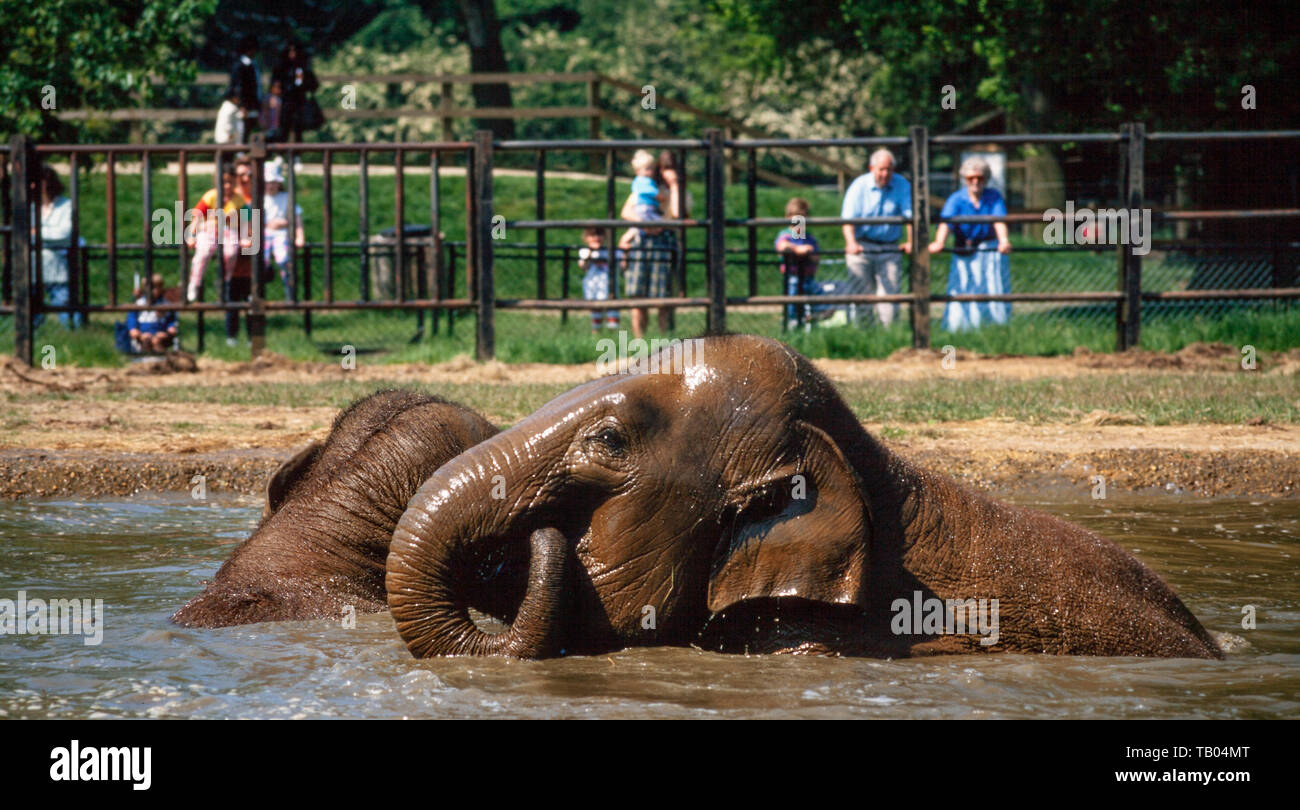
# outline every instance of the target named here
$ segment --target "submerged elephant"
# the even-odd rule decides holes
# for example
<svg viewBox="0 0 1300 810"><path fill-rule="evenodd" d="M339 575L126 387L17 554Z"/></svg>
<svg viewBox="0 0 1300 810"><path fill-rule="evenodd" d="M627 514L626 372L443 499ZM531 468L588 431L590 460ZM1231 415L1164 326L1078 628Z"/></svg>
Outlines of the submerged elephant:
<svg viewBox="0 0 1300 810"><path fill-rule="evenodd" d="M1111 541L1047 514L990 500L942 475L918 469L889 451L865 431L828 380L803 357L775 340L730 334L672 346L635 370L582 384L444 466L421 487L397 526L387 562L387 600L400 634L414 655L496 654L524 657L603 652L636 645L689 644L724 651L819 653L894 657L988 651L1221 658L1215 642L1162 579ZM498 584L514 608L504 632L486 633L473 622L467 609L481 599L481 571L514 571ZM964 610L965 627L952 619Z"/></svg>
<svg viewBox="0 0 1300 810"><path fill-rule="evenodd" d="M349 608L357 614L385 610L384 566L392 531L413 493L441 464L497 432L495 427L467 408L413 391L383 391L360 400L339 414L325 443L313 443L281 466L268 482L263 519L253 534L236 548L204 591L175 613L171 619L181 625L213 627L267 621L341 617Z"/></svg>

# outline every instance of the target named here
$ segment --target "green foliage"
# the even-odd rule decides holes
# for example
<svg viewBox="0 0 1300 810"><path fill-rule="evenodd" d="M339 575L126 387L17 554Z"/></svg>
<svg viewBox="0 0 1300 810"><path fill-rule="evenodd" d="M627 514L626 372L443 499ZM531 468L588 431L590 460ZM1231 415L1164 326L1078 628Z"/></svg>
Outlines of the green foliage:
<svg viewBox="0 0 1300 810"><path fill-rule="evenodd" d="M678 99L775 133L807 137L892 133L919 122L942 132L989 109L1006 108L1018 127L1054 131L1111 129L1125 120L1144 120L1154 129L1291 127L1299 106L1288 80L1297 73L1300 36L1290 0L1267 0L1208 15L1198 0L1064 4L1038 0L922 0L905 4L876 0L809 0L795 7L780 0L712 0L704 5L667 0L497 0L506 55L514 71L602 71L655 89L658 97ZM202 57L216 66L221 45L252 18L265 19L268 42L294 27L316 53L319 72L467 72L470 58L463 23L449 0L293 0L268 12L252 0L227 2L215 16L216 0L139 0L105 5L84 0L0 3L0 26L13 42L0 73L0 130L60 140L105 138L112 130L103 122L62 124L41 107L43 87L54 87L59 110L86 107L109 109L148 104L163 91L144 78L149 72L180 84L194 72L195 32L207 30ZM603 100L612 110L675 134L696 135L707 123L664 107L643 111L638 95L606 87ZM399 122L332 122L324 138L432 137L435 118ZM436 105L438 86L357 86L359 107ZM585 87L538 84L514 87L517 106L584 105ZM527 120L520 122L521 137L585 137L585 121ZM1258 110L1241 110L1242 87L1257 88ZM956 110L939 105L946 84L957 90ZM469 105L468 88L457 87L457 106ZM325 106L339 102L328 85L320 99ZM470 121L457 121L457 136L469 133ZM1238 31L1268 31L1268 36L1240 37ZM610 135L634 134L607 126Z"/></svg>
<svg viewBox="0 0 1300 810"><path fill-rule="evenodd" d="M433 35L434 29L428 17L417 8L412 6L395 6L385 10L352 37L349 41L349 45L391 53L419 46L422 42Z"/></svg>
<svg viewBox="0 0 1300 810"><path fill-rule="evenodd" d="M517 72L603 72L640 86L653 85L658 103L652 111L641 107L642 95L607 86L602 89L602 104L612 111L674 135L699 136L711 123L665 106L661 100L677 99L774 134L803 137L830 137L879 131L878 106L862 81L879 73L880 59L862 48L839 50L829 38L804 40L788 61L767 71L753 55L766 47L765 35L729 29L722 17L705 7L668 0L631 0L614 8L605 0L578 0L579 25L568 32L546 22L518 22L504 25L503 41L511 69ZM409 7L393 6L331 55L316 62L321 73L386 72L467 73L470 51L448 20L415 20ZM337 140L442 136L435 118L404 121L331 121L326 137ZM432 109L440 102L438 85L357 86L358 108L405 107ZM583 84L516 84L512 94L517 107L582 106L587 102ZM517 133L524 138L586 138L586 119L521 119ZM502 21L536 17L543 3L499 3ZM602 132L608 137L639 137L641 133L605 122ZM765 167L788 172L797 163L764 155ZM467 86L453 88L455 107L472 106ZM474 123L461 118L453 124L456 138L469 137ZM860 162L863 157L831 151L826 156ZM786 26L788 12L768 22ZM322 104L337 102L322 92Z"/></svg>
<svg viewBox="0 0 1300 810"><path fill-rule="evenodd" d="M448 33L434 30L425 24L412 30L426 33L417 41L412 41L400 50L368 46L385 30L379 23L390 17L401 18L405 11L388 11L332 55L316 61L315 70L323 74L372 74L395 73L458 74L469 73L469 49ZM347 142L434 139L439 136L436 119L332 119L320 135L322 139ZM360 83L354 84L356 109L390 109L395 107L429 110L439 107L441 88L439 84L410 82L390 85ZM322 107L342 104L343 97L337 85L324 85L317 98ZM463 119L457 122L464 130L457 135L467 136L472 128L471 122ZM465 88L461 86L462 97L458 106L472 106Z"/></svg>
<svg viewBox="0 0 1300 810"><path fill-rule="evenodd" d="M918 0L903 4L879 0L815 0L802 6L799 26L772 25L788 8L781 0L714 0L712 6L732 30L758 41L749 51L755 63L772 72L796 60L807 39L825 38L842 51L865 49L879 56L885 69L869 81L881 123L893 131L908 123L955 124L990 108L1005 107L1016 121L1034 132L1110 129L1125 121L1142 120L1157 129L1194 129L1228 125L1243 129L1265 129L1293 124L1297 106L1290 84L1300 51L1300 28L1280 24L1296 15L1289 0L1269 0L1209 13L1198 0L1160 0L1140 4L1111 0L1080 4L1030 0ZM1241 108L1242 87L1250 83L1268 103L1248 112ZM939 104L941 86L949 83L958 90L957 111L944 111ZM1243 38L1239 32L1266 30L1270 35Z"/></svg>
<svg viewBox="0 0 1300 810"><path fill-rule="evenodd" d="M176 56L187 52L193 30L215 11L217 0L136 0L132 2L104 3L91 0L45 0L34 2L13 1L0 3L0 27L10 44L5 61L0 67L0 134L24 133L46 141L94 140L105 132L105 122L62 122L54 112L81 108L107 110L116 108L148 105L158 88L150 80L155 75L174 85L193 79L195 64Z"/></svg>

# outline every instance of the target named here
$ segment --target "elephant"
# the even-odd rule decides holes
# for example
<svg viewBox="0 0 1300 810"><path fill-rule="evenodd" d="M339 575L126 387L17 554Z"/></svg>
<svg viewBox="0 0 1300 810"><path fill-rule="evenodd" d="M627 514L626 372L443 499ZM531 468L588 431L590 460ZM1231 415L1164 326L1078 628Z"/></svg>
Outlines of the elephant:
<svg viewBox="0 0 1300 810"><path fill-rule="evenodd" d="M387 610L383 569L392 532L414 491L443 463L498 431L480 415L463 406L414 391L387 390L360 399L338 415L326 440L310 444L281 466L268 481L263 518L253 534L236 547L207 588L172 615L172 621L183 626L214 627L269 621L331 618Z"/></svg>
<svg viewBox="0 0 1300 810"><path fill-rule="evenodd" d="M1221 658L1217 644L1161 578L1108 539L1045 513L999 502L897 456L865 430L830 382L810 361L779 341L748 335L727 334L671 343L657 354L635 359L628 369L574 387L520 422L440 467L420 488L397 524L386 565L387 599L397 629L412 655L497 655L528 658L609 652L632 646L689 645L722 652L816 654L894 658L986 652ZM483 591L474 583L484 569L511 571L495 588L508 596L510 619L501 632L486 632L469 614ZM924 614L900 620L901 610L914 606Z"/></svg>

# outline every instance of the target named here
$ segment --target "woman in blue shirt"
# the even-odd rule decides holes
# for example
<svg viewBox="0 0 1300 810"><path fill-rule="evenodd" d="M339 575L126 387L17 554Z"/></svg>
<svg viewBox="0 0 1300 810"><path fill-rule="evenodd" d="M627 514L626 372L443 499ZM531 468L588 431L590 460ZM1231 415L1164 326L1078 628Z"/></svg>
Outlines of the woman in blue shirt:
<svg viewBox="0 0 1300 810"><path fill-rule="evenodd" d="M1011 249L1006 224L1002 222L970 224L940 222L934 240L927 248L931 254L944 250L950 226L955 238L947 290L948 295L977 294L1002 294L1010 292L1009 253ZM941 218L945 220L953 216L1004 215L1008 212L1001 194L987 186L990 171L986 160L971 156L963 161L959 173L966 185L949 196L941 212ZM945 305L944 327L952 332L992 323L1007 323L1011 310L1010 302L950 302Z"/></svg>

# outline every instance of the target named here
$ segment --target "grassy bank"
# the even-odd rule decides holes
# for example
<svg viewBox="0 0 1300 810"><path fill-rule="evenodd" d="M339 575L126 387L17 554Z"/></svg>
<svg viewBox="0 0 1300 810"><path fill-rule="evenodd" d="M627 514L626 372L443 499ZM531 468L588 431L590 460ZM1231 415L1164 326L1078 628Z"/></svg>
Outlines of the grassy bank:
<svg viewBox="0 0 1300 810"><path fill-rule="evenodd" d="M1277 424L1300 424L1300 404L1294 376L1256 374L1135 372L1021 380L999 379L956 379L939 375L919 380L843 382L836 385L858 417L867 422L907 424L985 419L1005 419L1034 424L1074 424L1095 409L1122 414L1141 425L1244 424L1253 420ZM6 394L7 402L24 403L40 400L79 400L155 402L161 406L191 404L342 408L359 397L387 387L410 387L410 383L384 380L332 380L313 383L258 382L235 385L198 386L181 385L98 392ZM505 424L519 420L571 386L563 383L529 384L455 383L417 387L466 404Z"/></svg>
<svg viewBox="0 0 1300 810"><path fill-rule="evenodd" d="M426 317L424 334L419 334L415 315L373 312L313 313L313 335L304 335L301 314L276 314L268 318L268 345L271 351L296 360L319 361L340 357L341 347L351 345L369 362L441 362L459 355L474 355L474 316L458 316L449 335L446 315L440 318L437 336L432 335L432 320ZM1095 317L1054 317L1049 314L1014 316L1009 324L950 334L936 320L930 337L935 348L948 345L982 354L1061 355L1083 346L1097 353L1114 351L1113 314L1099 311ZM1232 346L1252 345L1259 351L1279 351L1294 346L1300 338L1300 308L1267 304L1220 315L1192 314L1148 318L1143 324L1141 346L1159 351L1174 351L1193 342L1222 342ZM497 319L497 357L505 362L588 363L600 355L596 341L618 335L606 330L593 336L586 312L573 312L566 323L555 313L498 312ZM839 327L783 334L778 313L731 312L729 329L779 337L807 356L839 358L883 358L912 343L905 317L888 329ZM50 318L36 332L38 360L43 346L53 346L57 362L88 366L118 366L127 361L113 349L113 317L96 315L86 329L69 331ZM226 346L221 316L205 318L206 356L227 360L247 360L248 345ZM679 311L676 328L669 336L688 337L700 334L706 325L702 311ZM196 347L197 317L181 317L185 349ZM5 331L0 350L8 354L12 332ZM0 326L11 330L12 319L3 319ZM625 311L622 328L631 328Z"/></svg>
<svg viewBox="0 0 1300 810"><path fill-rule="evenodd" d="M474 316L460 315L450 333L443 315L436 335L430 320L420 332L415 314L370 312L313 313L313 335L305 335L301 314L272 315L268 323L268 346L276 353L299 360L324 360L348 345L377 362L437 362L474 351ZM939 306L933 307L932 342L987 354L1063 355L1080 346L1101 352L1114 350L1114 307L1016 303L1010 323L952 335L942 329ZM1169 352L1196 341L1217 341L1271 352L1300 344L1300 306L1268 302L1230 306L1217 301L1145 308L1141 346ZM497 316L498 357L507 362L585 363L597 355L586 312L574 311L565 322L557 313L501 312ZM728 329L780 337L807 355L845 358L886 356L912 342L905 307L891 329L833 328L786 334L778 310L729 311ZM1012 289L1018 292L1115 289L1115 257L1111 251L1045 251L1013 234ZM37 347L53 346L59 363L113 366L125 362L113 347L113 322L121 316L94 316L88 329L69 332L50 319L36 332ZM138 246L147 238L140 176L122 173L117 180L116 234L120 245L137 245L118 262L118 301L129 301L133 276L145 268ZM496 293L501 298L537 296L535 232L507 229L495 252ZM605 216L605 183L595 179L553 177L546 182L548 218L584 218ZM360 176L344 172L334 178L331 208L336 242L357 241L360 233ZM547 297L581 296L581 272L576 265L576 250L569 255L569 284L564 288L560 246L580 244L578 231L548 231ZM82 174L81 229L88 244L104 244L108 230L104 173ZM509 221L535 217L533 178L504 173L495 178L496 210ZM840 197L829 190L759 188L757 215L781 216L787 199L797 193L811 200L814 217L838 214ZM441 177L442 228L448 240L464 239L465 176L448 174ZM1183 256L1165 259L1153 253L1143 265L1149 289L1186 288L1196 270ZM395 222L395 177L376 173L369 179L369 234ZM323 240L323 200L320 176L302 174L298 188L309 243ZM772 247L778 228L758 228L758 294L780 294L781 279ZM404 215L408 224L430 221L429 174L412 171L405 180ZM334 260L335 295L338 300L360 300L363 280L356 248ZM247 344L226 347L221 316L204 317L205 354L222 359L247 359ZM178 179L164 170L154 170L151 210L173 210ZM109 270L106 256L94 254L89 263L92 303L108 302ZM178 246L156 245L153 267L175 285L182 277ZM750 291L745 253L728 260L728 294L743 295ZM670 337L699 335L705 324L702 311L681 311ZM706 295L702 259L692 254L687 277L687 294ZM949 257L933 256L931 290L941 294L946 288ZM727 190L727 216L746 214L745 188L735 185ZM809 228L828 252L843 249L838 228ZM212 181L209 175L191 171L187 204L193 204ZM199 319L187 314L181 320L186 349L197 347ZM11 352L12 318L0 318L0 352ZM726 235L729 249L744 250L748 239L745 229L731 228ZM830 255L820 276L842 279L845 268ZM313 269L315 298L322 297L323 270L318 256ZM218 271L209 267L205 299L215 300ZM458 295L464 295L463 248L455 268ZM284 297L277 279L265 286L270 301ZM700 248L704 235L688 234L688 247ZM698 205L704 196L701 184L690 186ZM629 184L620 180L616 195L621 203Z"/></svg>

